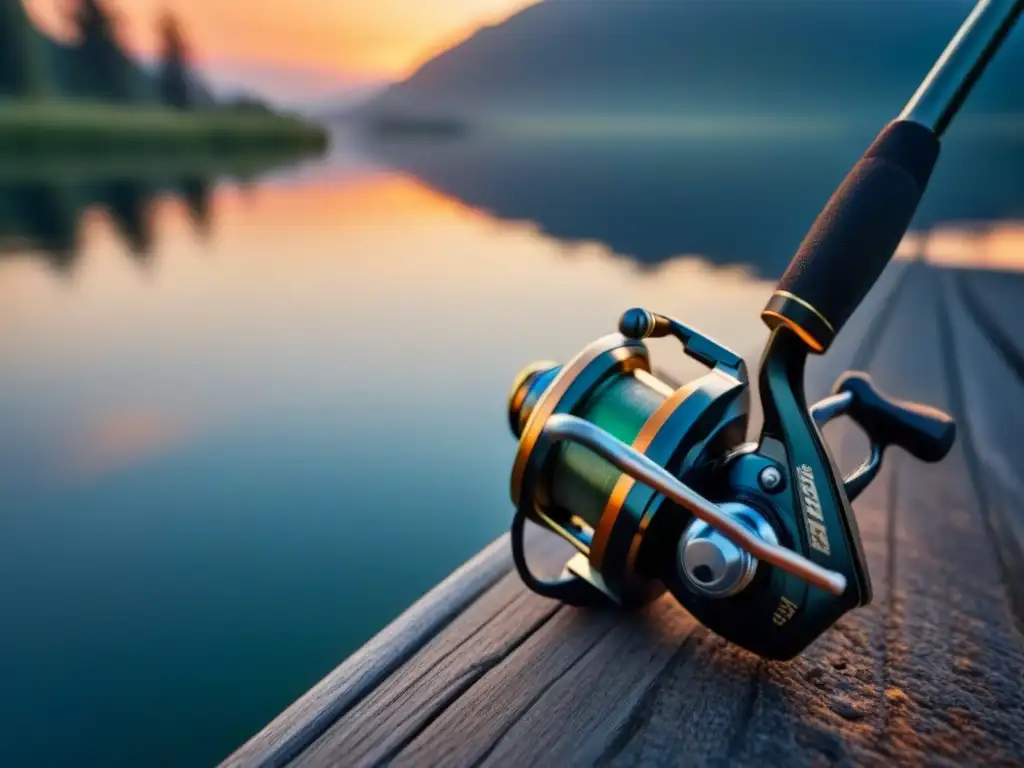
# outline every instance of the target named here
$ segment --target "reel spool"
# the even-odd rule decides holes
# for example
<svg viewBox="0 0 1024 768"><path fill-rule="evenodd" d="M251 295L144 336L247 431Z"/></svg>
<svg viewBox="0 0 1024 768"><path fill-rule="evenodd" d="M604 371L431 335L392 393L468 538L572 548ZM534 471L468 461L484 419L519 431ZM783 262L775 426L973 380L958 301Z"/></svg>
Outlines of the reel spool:
<svg viewBox="0 0 1024 768"><path fill-rule="evenodd" d="M522 578L535 592L577 605L609 600L621 606L643 604L664 590L644 567L655 516L665 498L584 446L573 443L557 444L544 434L545 425L557 414L569 414L590 422L682 479L738 446L747 434L750 391L744 362L738 355L679 322L635 308L622 316L619 332L595 340L564 366L549 362L529 364L517 377L508 401L511 432L520 440L512 474L511 495L517 509L512 532L516 565ZM522 555L523 522L528 519L552 530L578 549L558 581L543 581L531 572ZM684 386L674 388L652 374L648 349L641 339L670 335L679 340L686 355L710 367L709 372Z"/></svg>

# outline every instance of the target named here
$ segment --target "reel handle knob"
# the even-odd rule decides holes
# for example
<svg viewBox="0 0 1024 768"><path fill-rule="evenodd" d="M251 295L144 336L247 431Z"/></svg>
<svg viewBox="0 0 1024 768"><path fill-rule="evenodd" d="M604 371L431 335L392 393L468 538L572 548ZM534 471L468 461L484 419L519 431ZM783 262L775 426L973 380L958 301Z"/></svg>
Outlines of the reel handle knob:
<svg viewBox="0 0 1024 768"><path fill-rule="evenodd" d="M872 442L882 448L893 445L903 448L921 461L932 463L941 461L952 448L956 435L956 423L949 414L930 406L888 397L878 389L868 374L856 371L848 371L837 380L833 388L833 394L851 393L852 397L847 414L865 430Z"/></svg>

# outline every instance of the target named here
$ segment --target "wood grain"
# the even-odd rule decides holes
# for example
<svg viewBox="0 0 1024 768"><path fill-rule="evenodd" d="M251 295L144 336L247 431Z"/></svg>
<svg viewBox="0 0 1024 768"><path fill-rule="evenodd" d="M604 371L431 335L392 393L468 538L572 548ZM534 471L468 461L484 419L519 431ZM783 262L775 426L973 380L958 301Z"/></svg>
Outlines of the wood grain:
<svg viewBox="0 0 1024 768"><path fill-rule="evenodd" d="M955 281L957 294L996 347L1017 378L1024 379L1024 305L1021 300L1024 290L1024 274L990 270L949 270L948 275Z"/></svg>
<svg viewBox="0 0 1024 768"><path fill-rule="evenodd" d="M943 322L949 360L955 361L947 376L957 408L963 412L961 431L967 469L999 562L1017 621L1024 625L1024 442L1024 311L1019 298L1013 302L1008 287L1024 292L1024 276L995 273L978 274L952 270L941 274L945 310Z"/></svg>
<svg viewBox="0 0 1024 768"><path fill-rule="evenodd" d="M391 758L450 706L464 700L470 690L480 691L479 681L491 670L499 666L526 640L554 617L560 608L558 603L537 596L523 589L517 573L507 575L427 644L412 658L334 724L322 739L296 761L297 765L343 764L348 765L376 764ZM566 552L552 535L535 541L531 551L531 567L557 573L566 561ZM470 717L468 723L478 725L477 718Z"/></svg>
<svg viewBox="0 0 1024 768"><path fill-rule="evenodd" d="M276 766L285 764L316 740L328 726L370 691L374 690L419 649L454 619L481 594L510 571L512 566L507 536L497 540L457 570L365 645L224 761L222 766Z"/></svg>
<svg viewBox="0 0 1024 768"><path fill-rule="evenodd" d="M997 402L1024 402L1024 384L968 303L957 281L971 278L918 263L894 262L829 352L809 369L808 396L821 397L848 366L869 371L886 393L951 409L960 421L960 438L942 464L924 465L898 449L889 449L883 472L854 505L875 586L875 603L846 616L798 659L788 663L768 663L720 639L694 621L668 595L633 614L563 607L527 592L509 568L504 540L461 576L469 586L440 588L412 610L411 629L392 629L337 670L314 699L297 705L235 756L233 765L267 765L286 758L305 768L329 765L457 766L822 765L1024 765L1024 639L1013 622L1018 578L1009 544L1020 531L1024 493L1014 471L1024 460L1013 436L1024 434L1024 409L998 408ZM867 441L857 428L841 420L824 431L840 467L850 471L867 454ZM531 555L541 569L556 570L565 559L551 536L532 532ZM260 745L283 729L292 735L271 750ZM1002 314L991 321L1019 342L1024 329L1012 335Z"/></svg>

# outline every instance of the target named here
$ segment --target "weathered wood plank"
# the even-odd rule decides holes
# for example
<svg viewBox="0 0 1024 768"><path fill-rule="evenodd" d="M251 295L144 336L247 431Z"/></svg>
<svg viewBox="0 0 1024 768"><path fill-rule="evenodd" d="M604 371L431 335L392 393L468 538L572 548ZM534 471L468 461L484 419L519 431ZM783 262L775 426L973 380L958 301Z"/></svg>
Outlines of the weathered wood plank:
<svg viewBox="0 0 1024 768"><path fill-rule="evenodd" d="M996 344L1018 378L1024 378L1024 278L1024 273L982 270L950 270L950 276L956 278L958 295Z"/></svg>
<svg viewBox="0 0 1024 768"><path fill-rule="evenodd" d="M335 723L318 743L296 760L295 765L359 765L376 764L389 760L450 706L463 699L486 673L497 666L555 616L560 607L558 603L541 598L523 589L517 573L507 575L427 644L413 657ZM567 560L563 546L554 546L554 536L534 541L530 551L531 565L539 572L557 573ZM468 723L477 723L476 717L469 717Z"/></svg>
<svg viewBox="0 0 1024 768"><path fill-rule="evenodd" d="M944 300L948 310L944 325L950 357L957 362L949 374L953 395L964 415L960 434L965 443L965 459L994 547L1017 619L1024 627L1024 481L1021 477L1024 463L1024 311L1020 303L1024 295L1024 276L949 271L942 275ZM1008 287L1019 289L1017 301L1013 303Z"/></svg>
<svg viewBox="0 0 1024 768"><path fill-rule="evenodd" d="M695 754L713 754L727 747L735 724L741 721L750 677L744 665L731 674L710 679L695 662L702 647L719 642L685 613L671 597L665 596L637 616L618 617L610 629L578 662L554 679L526 712L515 713L512 723L486 755L483 765L509 766L550 764L591 766L611 763L629 747L632 735L641 727L646 716L664 708L658 698L670 695L674 704L685 708L669 726L678 738L676 744ZM416 765L418 758L434 754L426 743L422 754L410 753L407 765ZM677 690L669 691L664 681L685 678ZM560 644L573 636L574 632L549 641ZM521 667L528 670L532 660L523 658ZM444 734L440 731L433 736L439 743ZM702 687L707 695L695 697Z"/></svg>
<svg viewBox="0 0 1024 768"><path fill-rule="evenodd" d="M454 619L479 596L510 571L512 566L508 537L504 536L486 548L443 581L224 761L222 766L282 766L303 751L348 709L383 682L410 657Z"/></svg>
<svg viewBox="0 0 1024 768"><path fill-rule="evenodd" d="M905 345L884 345L878 361L880 383L913 377L917 396L954 411L966 429L943 465L924 465L900 454L893 466L897 477L891 488L891 595L887 603L889 631L885 650L886 724L882 745L891 754L915 754L931 764L1024 765L1024 643L1014 627L1003 582L983 513L968 477L967 455L973 442L971 414L962 410L964 401L955 394L958 382L979 377L999 377L998 369L966 369L950 343L949 330L971 325L964 312L937 293L937 325L926 314L907 318L908 339L919 345L939 345L942 354L914 356ZM930 271L933 285L950 278L948 272ZM982 390L978 404L992 403Z"/></svg>
<svg viewBox="0 0 1024 768"><path fill-rule="evenodd" d="M442 765L472 765L484 762L520 720L536 709L555 683L576 667L593 657L592 651L614 633L621 618L610 610L582 610L565 607L547 624L505 660L503 664L491 670L466 695L443 712L394 762L399 766ZM535 750L540 742L542 751L548 751L546 741L556 737L550 730L530 735ZM513 761L517 766L530 763ZM548 710L553 718L558 713Z"/></svg>

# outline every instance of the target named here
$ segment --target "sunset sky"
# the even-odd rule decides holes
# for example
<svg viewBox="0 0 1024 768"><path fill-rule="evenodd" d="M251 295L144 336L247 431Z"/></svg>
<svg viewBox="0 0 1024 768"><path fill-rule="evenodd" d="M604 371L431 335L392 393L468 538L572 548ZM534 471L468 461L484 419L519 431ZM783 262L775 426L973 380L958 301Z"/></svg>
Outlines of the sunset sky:
<svg viewBox="0 0 1024 768"><path fill-rule="evenodd" d="M116 12L121 24L121 36L131 50L146 58L158 48L155 32L159 16L168 9L182 19L200 68L215 85L253 88L284 102L300 102L402 77L427 58L469 34L478 27L499 20L537 0L295 0L288 2L261 0L106 0L105 5ZM69 0L24 0L33 16L43 28L59 36L68 34L65 22Z"/></svg>

